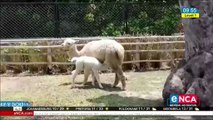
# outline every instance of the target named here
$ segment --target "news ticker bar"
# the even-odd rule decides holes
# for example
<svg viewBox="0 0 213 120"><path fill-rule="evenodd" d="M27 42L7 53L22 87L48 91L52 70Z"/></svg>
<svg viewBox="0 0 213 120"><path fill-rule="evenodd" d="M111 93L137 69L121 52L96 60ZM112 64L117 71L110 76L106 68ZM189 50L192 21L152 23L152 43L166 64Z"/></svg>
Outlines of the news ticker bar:
<svg viewBox="0 0 213 120"><path fill-rule="evenodd" d="M213 116L213 112L211 111L0 111L0 116L63 116L61 115L68 116Z"/></svg>
<svg viewBox="0 0 213 120"><path fill-rule="evenodd" d="M213 111L213 107L202 107L186 106L182 106L164 107L131 107L127 106L129 107L0 107L0 111Z"/></svg>
<svg viewBox="0 0 213 120"><path fill-rule="evenodd" d="M213 116L213 109L205 107L206 108L196 107L183 106L179 107L0 107L0 116L50 116L54 115L55 116L59 115L78 116L113 116L111 115L120 116L173 116L177 115L186 116L190 115L197 116L204 116L202 115L209 116Z"/></svg>

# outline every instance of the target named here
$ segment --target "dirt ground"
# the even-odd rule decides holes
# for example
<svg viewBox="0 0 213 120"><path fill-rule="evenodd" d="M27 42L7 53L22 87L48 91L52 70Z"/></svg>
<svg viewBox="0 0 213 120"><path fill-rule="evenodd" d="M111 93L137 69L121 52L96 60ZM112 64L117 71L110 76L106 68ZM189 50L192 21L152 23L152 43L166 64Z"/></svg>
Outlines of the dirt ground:
<svg viewBox="0 0 213 120"><path fill-rule="evenodd" d="M111 85L114 81L114 77L115 77L113 73L106 73L100 75L101 81L104 89L99 89L97 84L94 88L91 84L91 75L88 81L88 83L84 88L81 84L83 81L83 75L78 75L76 79L77 87L71 90L71 75L60 75L30 76L4 77L0 77L1 93L1 101L27 101L31 102L35 106L162 106L162 89L165 81L170 71L154 71L152 72L129 72L125 73L128 79L127 82L127 90L122 92L121 88L121 84L120 82L117 88L111 88ZM82 117L76 119L106 119L109 120L114 119L118 119L131 120L129 119L140 120L142 117L107 117L103 118L91 117ZM161 120L163 117L143 117L143 120ZM0 117L3 119L15 119L10 117ZM175 117L165 118L170 119L180 119ZM25 119L23 118L17 117L15 118L20 119ZM67 119L75 119L75 118L64 118ZM42 119L41 117L36 119ZM35 119L34 117L30 119Z"/></svg>
<svg viewBox="0 0 213 120"><path fill-rule="evenodd" d="M121 84L120 82L117 88L111 88L111 85L114 81L114 77L115 77L113 73L105 73L100 75L102 84L105 89L99 89L97 84L94 88L91 84L91 75L86 86L82 86L83 79L83 75L79 75L76 79L77 87L71 90L71 75L44 76L7 77L1 77L1 100L21 100L28 101L32 103L36 106L130 106L128 105L137 106L139 105L144 106L158 106L162 104L162 94L161 94L163 86L169 71L157 71L153 72L130 72L126 73L128 79L127 84L127 90L122 92L121 88Z"/></svg>

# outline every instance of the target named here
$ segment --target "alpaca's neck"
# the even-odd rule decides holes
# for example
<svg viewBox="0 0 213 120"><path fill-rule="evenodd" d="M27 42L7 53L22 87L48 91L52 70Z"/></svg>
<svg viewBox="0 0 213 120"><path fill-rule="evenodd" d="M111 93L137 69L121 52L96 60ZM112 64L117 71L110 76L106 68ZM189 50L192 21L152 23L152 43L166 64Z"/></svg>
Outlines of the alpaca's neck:
<svg viewBox="0 0 213 120"><path fill-rule="evenodd" d="M74 45L74 46L69 48L69 56L70 58L75 57L79 57L80 56L80 52L78 50L76 45Z"/></svg>

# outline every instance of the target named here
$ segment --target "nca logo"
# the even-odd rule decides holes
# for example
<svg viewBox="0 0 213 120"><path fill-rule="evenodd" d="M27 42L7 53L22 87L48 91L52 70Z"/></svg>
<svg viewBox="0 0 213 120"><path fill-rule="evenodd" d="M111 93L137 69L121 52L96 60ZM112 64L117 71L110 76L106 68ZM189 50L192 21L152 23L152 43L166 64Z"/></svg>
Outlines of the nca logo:
<svg viewBox="0 0 213 120"><path fill-rule="evenodd" d="M191 94L185 94L179 95L175 94L171 94L169 100L169 105L199 105L199 100L197 95Z"/></svg>

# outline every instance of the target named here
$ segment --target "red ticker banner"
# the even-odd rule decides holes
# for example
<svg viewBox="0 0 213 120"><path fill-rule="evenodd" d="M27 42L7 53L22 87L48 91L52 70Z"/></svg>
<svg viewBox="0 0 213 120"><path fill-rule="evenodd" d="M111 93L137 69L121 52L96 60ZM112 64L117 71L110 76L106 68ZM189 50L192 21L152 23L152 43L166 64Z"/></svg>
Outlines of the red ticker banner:
<svg viewBox="0 0 213 120"><path fill-rule="evenodd" d="M32 111L0 111L0 116L34 116L34 112Z"/></svg>

